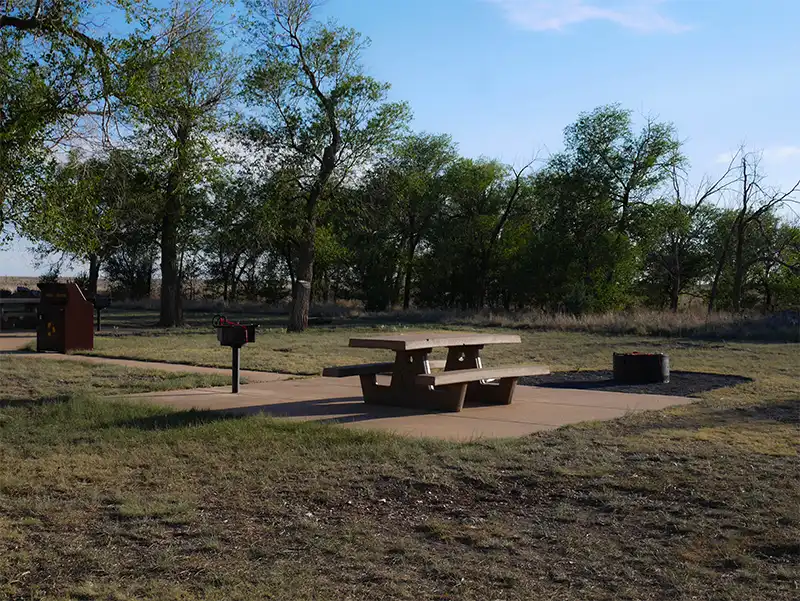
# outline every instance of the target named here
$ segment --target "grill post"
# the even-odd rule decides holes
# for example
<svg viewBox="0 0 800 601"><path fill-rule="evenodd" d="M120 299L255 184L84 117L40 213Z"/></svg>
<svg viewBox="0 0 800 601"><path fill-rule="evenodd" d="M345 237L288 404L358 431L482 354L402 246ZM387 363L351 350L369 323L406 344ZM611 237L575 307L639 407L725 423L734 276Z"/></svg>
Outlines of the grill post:
<svg viewBox="0 0 800 601"><path fill-rule="evenodd" d="M238 393L240 385L240 346L232 346L232 393Z"/></svg>

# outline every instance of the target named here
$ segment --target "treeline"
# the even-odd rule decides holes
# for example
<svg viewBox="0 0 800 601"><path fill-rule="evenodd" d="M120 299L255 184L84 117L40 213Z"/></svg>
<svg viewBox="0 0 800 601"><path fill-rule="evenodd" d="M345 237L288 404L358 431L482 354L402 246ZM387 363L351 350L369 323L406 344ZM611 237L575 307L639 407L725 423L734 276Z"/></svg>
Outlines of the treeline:
<svg viewBox="0 0 800 601"><path fill-rule="evenodd" d="M163 29L88 48L97 61L64 61L87 50L83 38L42 34L58 55L27 44L25 30L2 29L6 80L0 121L4 172L0 187L4 222L37 244L41 255L57 253L89 263L85 286L93 293L102 272L120 297L148 297L155 277L161 280L161 324L179 325L191 282L206 281L202 294L227 300L292 301L291 329L305 329L311 300L361 299L369 310L403 307L530 309L584 313L644 306L677 310L687 298L701 299L709 311L794 308L800 298L800 227L789 218L798 188L772 189L760 169L758 153L740 149L720 172L692 185L687 179L688 163L673 125L653 119L635 120L631 112L612 104L581 115L565 130L564 151L523 166L461 156L448 135L410 132L408 106L387 100L388 85L365 75L359 61L365 42L354 30L313 21L313 3L302 0L250 2L251 18L237 33L259 50L241 60L225 50L222 39L233 34L215 19L214 3L176 3L157 20ZM45 143L50 137L85 127L88 114L115 119L117 137L100 152L74 152L57 161ZM67 107L57 104L32 116L32 99L75 85ZM89 19L92 11L76 5L72 20ZM55 67L70 71L62 80L52 75ZM95 89L73 83L93 78Z"/></svg>

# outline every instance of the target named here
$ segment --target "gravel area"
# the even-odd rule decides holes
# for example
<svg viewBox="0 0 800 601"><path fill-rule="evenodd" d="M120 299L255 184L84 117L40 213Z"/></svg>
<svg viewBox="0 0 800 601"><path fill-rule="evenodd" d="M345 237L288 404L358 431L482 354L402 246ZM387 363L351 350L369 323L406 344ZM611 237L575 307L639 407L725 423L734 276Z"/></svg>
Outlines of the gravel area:
<svg viewBox="0 0 800 601"><path fill-rule="evenodd" d="M697 395L706 391L733 386L752 381L749 377L685 371L670 371L670 383L640 384L620 384L614 381L612 370L588 371L555 372L549 375L524 377L519 380L519 385L596 390L614 392L667 395L684 397Z"/></svg>

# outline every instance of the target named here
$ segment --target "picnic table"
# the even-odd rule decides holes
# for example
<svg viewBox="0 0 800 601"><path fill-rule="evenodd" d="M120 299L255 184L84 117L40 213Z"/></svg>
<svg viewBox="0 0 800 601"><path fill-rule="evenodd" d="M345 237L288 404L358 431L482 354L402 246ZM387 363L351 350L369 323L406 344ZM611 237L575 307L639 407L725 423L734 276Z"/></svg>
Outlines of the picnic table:
<svg viewBox="0 0 800 601"><path fill-rule="evenodd" d="M540 365L522 365L492 368L484 368L480 352L485 346L495 344L518 344L522 341L518 335L447 332L449 333L417 333L351 338L349 347L384 349L395 351L395 361L389 362L324 368L323 375L327 377L360 376L363 395L365 403L456 411L460 411L465 403L511 404L518 377L550 373L548 367ZM429 355L435 348L448 348L446 361L432 361ZM389 386L378 383L377 375L391 375Z"/></svg>

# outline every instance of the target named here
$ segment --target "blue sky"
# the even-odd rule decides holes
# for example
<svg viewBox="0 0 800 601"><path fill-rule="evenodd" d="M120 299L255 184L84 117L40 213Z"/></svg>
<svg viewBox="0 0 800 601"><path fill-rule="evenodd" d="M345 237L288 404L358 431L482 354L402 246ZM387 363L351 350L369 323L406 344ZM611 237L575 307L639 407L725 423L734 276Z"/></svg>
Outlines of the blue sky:
<svg viewBox="0 0 800 601"><path fill-rule="evenodd" d="M487 155L516 165L560 149L563 129L580 113L616 101L640 115L652 115L675 124L684 143L695 180L724 168L720 158L744 143L764 152L763 166L772 185L791 186L800 176L800 38L795 31L800 20L800 0L327 0L319 13L365 33L373 42L363 58L369 74L392 83L392 97L410 102L414 114L414 129L451 134L465 156ZM35 273L22 244L9 251L0 251L0 275L19 275Z"/></svg>

